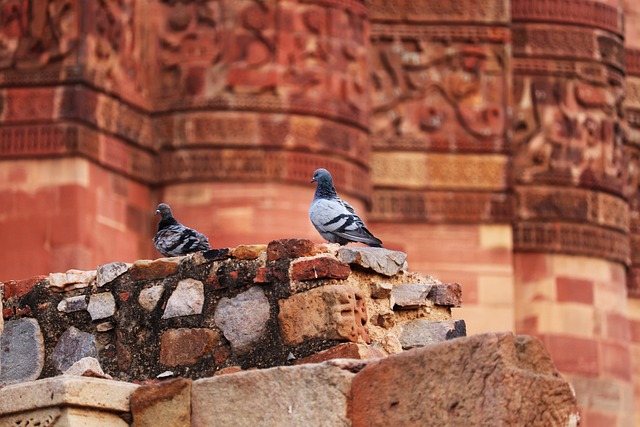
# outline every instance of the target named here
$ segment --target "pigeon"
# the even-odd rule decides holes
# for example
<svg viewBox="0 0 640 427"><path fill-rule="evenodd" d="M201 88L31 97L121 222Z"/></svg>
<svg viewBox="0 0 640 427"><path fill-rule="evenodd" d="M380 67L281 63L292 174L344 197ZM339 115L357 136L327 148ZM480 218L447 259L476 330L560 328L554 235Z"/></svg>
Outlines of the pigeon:
<svg viewBox="0 0 640 427"><path fill-rule="evenodd" d="M173 216L170 206L164 203L160 203L154 215L161 214L161 219L158 225L158 230L156 234L153 238L154 245L158 251L165 257L180 256L191 253L210 249L210 245L206 236L197 231L180 224Z"/></svg>
<svg viewBox="0 0 640 427"><path fill-rule="evenodd" d="M309 210L309 216L312 223L322 237L332 243L337 243L344 245L350 242L359 242L374 247L382 247L382 241L375 237L368 231L360 217L356 214L353 207L339 198L335 189L331 175L325 168L315 170L311 183L316 182L317 186L314 198Z"/></svg>

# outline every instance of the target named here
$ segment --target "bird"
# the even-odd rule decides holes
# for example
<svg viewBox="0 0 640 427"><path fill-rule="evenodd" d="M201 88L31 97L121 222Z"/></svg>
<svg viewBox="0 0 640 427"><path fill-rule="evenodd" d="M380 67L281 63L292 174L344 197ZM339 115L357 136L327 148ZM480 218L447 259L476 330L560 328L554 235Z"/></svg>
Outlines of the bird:
<svg viewBox="0 0 640 427"><path fill-rule="evenodd" d="M181 256L191 253L210 249L210 245L206 236L195 230L187 227L178 222L173 216L170 206L164 203L160 203L157 207L154 215L161 214L161 219L158 225L158 230L153 239L154 247L165 257Z"/></svg>
<svg viewBox="0 0 640 427"><path fill-rule="evenodd" d="M346 202L339 198L334 186L331 174L323 167L314 172L311 183L317 183L315 194L309 210L309 216L313 225L322 237L329 242L344 245L350 242L358 242L366 244L372 247L382 247L382 241L374 236L369 231L362 220L355 212L354 208Z"/></svg>

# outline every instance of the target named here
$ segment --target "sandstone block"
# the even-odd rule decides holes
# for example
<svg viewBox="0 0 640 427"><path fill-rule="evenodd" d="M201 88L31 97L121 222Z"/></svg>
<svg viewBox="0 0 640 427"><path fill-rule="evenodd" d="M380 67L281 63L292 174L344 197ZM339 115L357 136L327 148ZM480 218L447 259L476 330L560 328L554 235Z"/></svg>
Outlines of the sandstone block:
<svg viewBox="0 0 640 427"><path fill-rule="evenodd" d="M342 285L330 285L314 289L294 295L288 299L279 301L280 312L278 317L281 331L287 344L298 344L307 339L313 338L346 340L355 342L362 341L369 342L369 336L364 326L368 318L363 294L358 290L350 286Z"/></svg>
<svg viewBox="0 0 640 427"><path fill-rule="evenodd" d="M351 271L349 265L336 259L330 255L322 255L312 258L294 260L291 264L290 269L290 279L302 281L320 279L347 279Z"/></svg>
<svg viewBox="0 0 640 427"><path fill-rule="evenodd" d="M164 332L161 340L160 363L166 366L172 367L177 366L188 366L197 363L200 358L210 352L215 344L220 340L219 334L210 329L204 328L196 328L192 329L186 328L171 329Z"/></svg>
<svg viewBox="0 0 640 427"><path fill-rule="evenodd" d="M464 321L451 320L439 321L433 321L425 319L416 319L403 324L402 325L399 339L403 349L410 349L415 347L419 347L443 341L457 337L466 335L466 327L464 327Z"/></svg>
<svg viewBox="0 0 640 427"><path fill-rule="evenodd" d="M107 318L112 316L115 314L116 308L115 300L113 296L110 292L105 292L91 295L87 309L90 315L92 320L97 320Z"/></svg>
<svg viewBox="0 0 640 427"><path fill-rule="evenodd" d="M291 259L310 256L315 254L315 248L312 241L304 239L283 239L279 240L276 240L269 243L267 249L267 257L269 261L274 261L289 258Z"/></svg>
<svg viewBox="0 0 640 427"><path fill-rule="evenodd" d="M241 354L248 352L252 347L254 343L260 339L266 330L267 325L270 315L270 309L269 302L265 295L263 289L258 286L255 286L233 298L222 298L217 305L214 316L214 321L222 331L226 339L229 341L234 352Z"/></svg>
<svg viewBox="0 0 640 427"><path fill-rule="evenodd" d="M161 258L154 260L139 260L133 263L133 264L129 269L129 275L132 281L145 280L163 278L175 274L182 259L181 257L175 257L171 258Z"/></svg>
<svg viewBox="0 0 640 427"><path fill-rule="evenodd" d="M393 287L391 291L391 295L392 307L395 309L414 309L428 304L428 296L432 285L428 284L418 284L399 284Z"/></svg>
<svg viewBox="0 0 640 427"><path fill-rule="evenodd" d="M111 282L121 275L125 273L131 265L123 262L113 262L111 263L102 265L97 268L97 273L96 282L98 287L101 287Z"/></svg>
<svg viewBox="0 0 640 427"><path fill-rule="evenodd" d="M237 427L246 426L349 426L349 389L354 373L326 364L310 364L306 365L240 372L232 375L222 375L194 381L192 388L192 425L199 426L214 425L222 427L229 426Z"/></svg>
<svg viewBox="0 0 640 427"><path fill-rule="evenodd" d="M85 310L87 309L86 295L78 295L80 296L71 297L61 300L57 307L57 310L63 312L68 313Z"/></svg>
<svg viewBox="0 0 640 427"><path fill-rule="evenodd" d="M166 319L175 317L201 314L204 302L204 288L202 282L189 278L180 281L168 300L162 319Z"/></svg>
<svg viewBox="0 0 640 427"><path fill-rule="evenodd" d="M462 303L462 286L458 283L447 283L445 284L436 284L432 285L431 290L428 297L434 304L440 306L461 307Z"/></svg>
<svg viewBox="0 0 640 427"><path fill-rule="evenodd" d="M141 386L131 394L131 409L134 427L158 427L191 426L191 380L178 378L160 382L160 383Z"/></svg>
<svg viewBox="0 0 640 427"><path fill-rule="evenodd" d="M408 351L370 362L355 377L352 384L353 412L353 427L368 426L485 425L567 426L577 415L576 400L568 383L557 373L549 355L539 341L530 337L517 337L510 333L489 333L453 340Z"/></svg>
<svg viewBox="0 0 640 427"><path fill-rule="evenodd" d="M61 336L52 353L51 358L56 369L61 372L68 370L73 364L83 358L88 357L98 358L97 344L94 335L81 331L72 325Z"/></svg>
<svg viewBox="0 0 640 427"><path fill-rule="evenodd" d="M162 296L164 292L164 286L160 285L156 285L148 288L143 288L140 292L138 300L139 304L147 311L152 311L156 306L158 302Z"/></svg>
<svg viewBox="0 0 640 427"><path fill-rule="evenodd" d="M341 247L338 251L338 259L347 263L358 265L364 268L370 269L378 273L388 276L393 276L403 269L406 259L406 254L402 252L389 250L382 248L354 247Z"/></svg>
<svg viewBox="0 0 640 427"><path fill-rule="evenodd" d="M295 364L319 363L334 359L368 359L387 356L384 353L365 344L361 344L351 342L347 343L343 343L312 355L296 361Z"/></svg>
<svg viewBox="0 0 640 427"><path fill-rule="evenodd" d="M55 292L64 292L75 289L80 289L88 287L90 284L95 282L96 278L96 270L91 271L69 270L65 273L52 273L49 275L48 288Z"/></svg>
<svg viewBox="0 0 640 427"><path fill-rule="evenodd" d="M4 324L4 328L0 337L0 386L8 385L22 382L34 380L39 377L44 365L44 346L43 337L38 323L35 319L27 318L9 320Z"/></svg>
<svg viewBox="0 0 640 427"><path fill-rule="evenodd" d="M261 244L259 245L240 245L235 248L231 249L230 253L234 258L239 259L247 260L254 259L258 258L261 254L267 250L267 245Z"/></svg>

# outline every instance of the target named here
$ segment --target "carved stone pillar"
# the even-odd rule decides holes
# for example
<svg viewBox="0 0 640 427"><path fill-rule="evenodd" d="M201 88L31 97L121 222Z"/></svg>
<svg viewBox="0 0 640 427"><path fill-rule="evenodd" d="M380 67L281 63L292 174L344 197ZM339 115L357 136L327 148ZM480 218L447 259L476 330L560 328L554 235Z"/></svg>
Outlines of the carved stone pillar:
<svg viewBox="0 0 640 427"><path fill-rule="evenodd" d="M203 2L155 2L152 29L153 72L150 78L150 96L155 106L155 141L159 147L157 176L163 200L175 205L210 235L217 246L266 240L276 237L302 236L321 240L309 223L307 211L315 189L309 183L314 169L323 167L331 171L339 191L365 214L363 204L370 200L368 124L369 116L369 96L367 92L367 53L369 46L369 22L366 8L361 1L296 1L212 0Z"/></svg>
<svg viewBox="0 0 640 427"><path fill-rule="evenodd" d="M372 122L371 128L373 193L372 229L380 234L386 245L411 253L410 266L445 280L458 280L464 284L465 302L462 315L468 322L471 332L510 329L513 324L512 238L511 231L512 200L508 191L509 157L510 147L508 121L510 98L509 3L503 0L481 1L377 1L370 1L372 51L371 60ZM492 311L492 316L484 315L481 306Z"/></svg>
<svg viewBox="0 0 640 427"><path fill-rule="evenodd" d="M514 225L514 261L516 284L516 332L535 334L543 340L558 367L574 384L585 425L630 425L633 402L625 278L625 269L630 260L628 186L628 160L623 138L624 53L621 10L616 3L579 0L512 0L514 96L514 151L513 160L516 219Z"/></svg>

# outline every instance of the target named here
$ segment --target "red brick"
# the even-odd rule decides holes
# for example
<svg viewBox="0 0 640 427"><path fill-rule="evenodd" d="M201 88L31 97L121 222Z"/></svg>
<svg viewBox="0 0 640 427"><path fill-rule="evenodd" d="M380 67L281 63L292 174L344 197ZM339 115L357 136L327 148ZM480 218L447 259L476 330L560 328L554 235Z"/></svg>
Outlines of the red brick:
<svg viewBox="0 0 640 427"><path fill-rule="evenodd" d="M131 293L129 292L122 292L118 294L121 301L127 301L131 295Z"/></svg>
<svg viewBox="0 0 640 427"><path fill-rule="evenodd" d="M631 360L630 351L628 345L615 342L603 342L600 344L601 352L602 374L609 374L616 378L627 381L631 381Z"/></svg>
<svg viewBox="0 0 640 427"><path fill-rule="evenodd" d="M638 343L640 343L640 320L630 319L629 318L630 337L631 342Z"/></svg>
<svg viewBox="0 0 640 427"><path fill-rule="evenodd" d="M380 357L384 357L386 355L380 351L366 345L351 342L347 343L343 343L299 360L294 363L296 364L319 363L333 359L340 359L344 358L349 359L368 359Z"/></svg>
<svg viewBox="0 0 640 427"><path fill-rule="evenodd" d="M267 256L269 261L274 261L289 258L296 258L310 256L315 254L315 247L314 243L306 239L283 239L270 242L267 249Z"/></svg>
<svg viewBox="0 0 640 427"><path fill-rule="evenodd" d="M37 283L47 278L47 276L42 275L38 275L27 279L21 280L12 280L5 283L4 296L5 299L22 296L28 293L33 287Z"/></svg>
<svg viewBox="0 0 640 427"><path fill-rule="evenodd" d="M538 316L529 316L524 318L517 321L516 324L516 329L518 334L535 334L538 330Z"/></svg>
<svg viewBox="0 0 640 427"><path fill-rule="evenodd" d="M444 284L439 284L433 285L429 293L428 298L436 305L454 307L461 307L462 303L462 286L458 283L446 283Z"/></svg>
<svg viewBox="0 0 640 427"><path fill-rule="evenodd" d="M590 339L558 335L546 335L540 337L550 353L557 368L564 373L578 374L590 376L597 376L600 372L600 360L598 352L598 345L597 341Z"/></svg>
<svg viewBox="0 0 640 427"><path fill-rule="evenodd" d="M531 282L540 280L552 276L552 267L550 257L550 255L546 254L522 253L516 253L514 256L514 265L515 273L519 280L523 282Z"/></svg>
<svg viewBox="0 0 640 427"><path fill-rule="evenodd" d="M15 315L15 311L14 308L4 308L2 311L3 318L6 319L13 317Z"/></svg>
<svg viewBox="0 0 640 427"><path fill-rule="evenodd" d="M300 281L329 278L334 279L347 279L351 271L349 265L330 256L320 256L315 258L292 261L290 276L292 280L300 280Z"/></svg>
<svg viewBox="0 0 640 427"><path fill-rule="evenodd" d="M171 329L164 332L161 339L160 363L166 366L172 367L177 366L188 366L197 363L200 358L210 352L221 337L214 331L210 329L202 328L189 329L185 328L179 329Z"/></svg>
<svg viewBox="0 0 640 427"><path fill-rule="evenodd" d="M627 317L618 313L610 313L606 313L606 338L611 339L619 340L625 342L630 342L630 332L629 321Z"/></svg>
<svg viewBox="0 0 640 427"><path fill-rule="evenodd" d="M581 421L580 425L591 427L609 427L617 425L617 419L616 415L612 414L607 414L600 412L590 411L586 410L581 413Z"/></svg>
<svg viewBox="0 0 640 427"><path fill-rule="evenodd" d="M574 302L593 305L594 301L594 284L592 281L562 276L556 277L557 302Z"/></svg>

